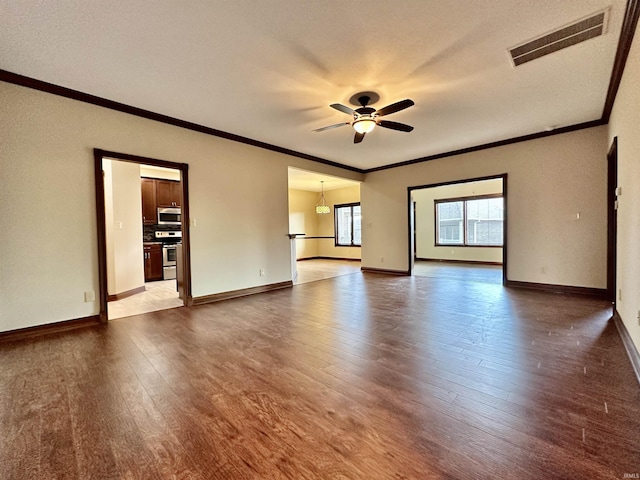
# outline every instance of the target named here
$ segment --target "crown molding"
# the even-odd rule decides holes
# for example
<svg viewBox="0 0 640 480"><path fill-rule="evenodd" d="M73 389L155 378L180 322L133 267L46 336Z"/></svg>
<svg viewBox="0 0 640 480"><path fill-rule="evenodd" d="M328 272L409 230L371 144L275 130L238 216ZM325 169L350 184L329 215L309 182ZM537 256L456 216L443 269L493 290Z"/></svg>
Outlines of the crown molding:
<svg viewBox="0 0 640 480"><path fill-rule="evenodd" d="M640 0L628 0L615 59L611 75L603 112L602 120L605 124L609 122L610 117L616 97L619 88L630 49L632 44L640 13Z"/></svg>
<svg viewBox="0 0 640 480"><path fill-rule="evenodd" d="M640 15L640 0L628 0L618 45L606 97L603 113L600 119L564 127L551 131L546 131L432 155L367 169L362 169L337 162L281 147L165 115L89 94L78 91L0 69L0 81L14 84L114 110L229 140L339 168L363 174L425 162L482 150L518 143L607 124L609 120L622 77Z"/></svg>
<svg viewBox="0 0 640 480"><path fill-rule="evenodd" d="M601 119L564 127L551 131L545 131L498 141L433 155L422 157L373 168L365 170L364 173L368 173L415 164L482 150L528 141L578 130L599 126L605 124Z"/></svg>
<svg viewBox="0 0 640 480"><path fill-rule="evenodd" d="M11 72L0 69L0 81L25 87L110 109L197 132L256 147L287 155L304 159L356 172L363 173L362 169L354 167L267 143L194 123L111 100L82 92Z"/></svg>

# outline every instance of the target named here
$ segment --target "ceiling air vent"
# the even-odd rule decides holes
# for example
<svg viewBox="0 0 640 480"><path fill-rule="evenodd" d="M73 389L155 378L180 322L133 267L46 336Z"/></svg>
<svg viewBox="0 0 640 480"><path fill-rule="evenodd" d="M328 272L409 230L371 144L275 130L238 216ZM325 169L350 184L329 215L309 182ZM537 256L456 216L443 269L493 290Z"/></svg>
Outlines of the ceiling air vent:
<svg viewBox="0 0 640 480"><path fill-rule="evenodd" d="M599 36L605 33L605 28L607 17L607 9L589 17L525 43L509 50L514 66L518 66L522 64L568 47Z"/></svg>

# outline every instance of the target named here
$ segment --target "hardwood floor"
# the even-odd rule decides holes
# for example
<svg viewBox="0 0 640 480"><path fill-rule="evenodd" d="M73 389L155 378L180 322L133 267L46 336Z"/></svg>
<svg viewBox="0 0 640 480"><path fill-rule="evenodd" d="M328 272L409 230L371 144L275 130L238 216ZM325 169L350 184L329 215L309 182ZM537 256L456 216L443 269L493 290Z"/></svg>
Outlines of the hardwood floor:
<svg viewBox="0 0 640 480"><path fill-rule="evenodd" d="M361 265L360 261L333 259L310 259L297 262L298 277L294 283L297 284L312 282L360 272Z"/></svg>
<svg viewBox="0 0 640 480"><path fill-rule="evenodd" d="M489 265L424 261L417 260L414 262L413 275L418 276L436 277L447 281L478 282L483 283L502 284L503 278L502 265Z"/></svg>
<svg viewBox="0 0 640 480"><path fill-rule="evenodd" d="M615 479L640 472L640 389L610 316L606 301L521 290L507 290L500 285L432 277L399 277L360 272L291 288L202 306L173 309L116 320L102 326L0 344L0 478L5 479L97 478L268 479L551 479L556 478Z"/></svg>

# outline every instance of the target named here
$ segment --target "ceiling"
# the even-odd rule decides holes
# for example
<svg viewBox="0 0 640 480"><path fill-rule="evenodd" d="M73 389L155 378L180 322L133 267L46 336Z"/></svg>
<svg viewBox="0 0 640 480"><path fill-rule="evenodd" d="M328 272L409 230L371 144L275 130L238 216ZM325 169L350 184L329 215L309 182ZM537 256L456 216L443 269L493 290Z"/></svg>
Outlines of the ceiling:
<svg viewBox="0 0 640 480"><path fill-rule="evenodd" d="M196 0L187 2L134 0L90 2L59 0L54 2L6 0L0 3L0 69L359 169L364 170L601 119L626 5L625 0L412 0L324 1L274 0ZM376 108L410 97L416 105L384 118L416 127L410 134L377 127L361 144L353 144L353 129L347 126L313 134L312 129L350 120L350 116L328 107L332 103L349 104L350 97L361 91L375 91L380 97ZM604 9L609 8L606 34L514 68L508 49Z"/></svg>
<svg viewBox="0 0 640 480"><path fill-rule="evenodd" d="M318 173L303 170L295 168L289 167L288 172L288 187L292 189L302 190L306 191L319 192L323 189L327 191L350 187L359 186L360 182Z"/></svg>

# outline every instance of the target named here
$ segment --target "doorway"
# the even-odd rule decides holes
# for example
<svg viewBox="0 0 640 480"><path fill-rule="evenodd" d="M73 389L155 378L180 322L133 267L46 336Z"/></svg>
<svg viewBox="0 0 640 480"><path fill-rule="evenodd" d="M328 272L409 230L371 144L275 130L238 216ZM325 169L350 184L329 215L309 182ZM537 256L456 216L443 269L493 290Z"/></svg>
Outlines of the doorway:
<svg viewBox="0 0 640 480"><path fill-rule="evenodd" d="M292 282L296 285L340 276L360 272L361 260L361 231L360 182L310 171L288 167L289 235L291 243ZM320 204L325 208L318 208Z"/></svg>
<svg viewBox="0 0 640 480"><path fill-rule="evenodd" d="M481 282L507 285L507 174L417 186L408 188L408 236L409 274L421 276L446 276L454 279L458 277L473 278Z"/></svg>
<svg viewBox="0 0 640 480"><path fill-rule="evenodd" d="M189 240L188 165L184 164L95 149L94 154L98 248L100 321L106 322L111 318L127 316L121 312L141 313L190 304L191 294ZM156 183L161 183L161 196L153 195L153 206L145 198L147 179L140 173L146 170L150 171L165 170L167 175L175 175L172 179L158 179ZM165 203L171 201L172 211L162 218L157 212L169 210L169 208L157 208L156 198ZM109 310L110 301L122 301L122 308L113 306L113 316Z"/></svg>
<svg viewBox="0 0 640 480"><path fill-rule="evenodd" d="M616 263L617 259L617 174L618 167L617 150L617 137L614 137L613 142L607 155L608 174L607 175L607 280L607 299L612 302L613 313L616 314L616 281L617 267Z"/></svg>

